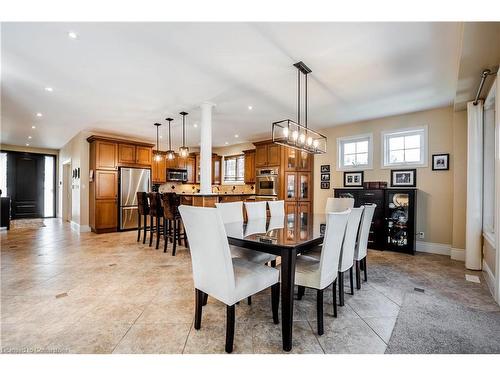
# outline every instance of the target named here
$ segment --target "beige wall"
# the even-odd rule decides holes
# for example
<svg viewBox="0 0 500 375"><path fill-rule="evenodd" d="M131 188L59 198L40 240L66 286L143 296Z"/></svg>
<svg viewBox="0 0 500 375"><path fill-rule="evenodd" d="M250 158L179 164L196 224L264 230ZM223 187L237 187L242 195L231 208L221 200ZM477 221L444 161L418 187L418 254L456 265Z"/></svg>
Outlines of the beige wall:
<svg viewBox="0 0 500 375"><path fill-rule="evenodd" d="M72 221L80 226L80 230L85 231L89 230L89 145L86 139L91 134L87 132L80 132L59 150L59 164L58 162L59 172L58 183L60 187L59 192L58 216L62 217L62 186L63 164L71 162L71 169L80 168L80 179L72 179Z"/></svg>
<svg viewBox="0 0 500 375"><path fill-rule="evenodd" d="M6 144L2 144L1 143L0 148L3 151L12 151L23 152L34 153L52 155L58 155L59 151L54 149L40 148L22 146L10 145Z"/></svg>
<svg viewBox="0 0 500 375"><path fill-rule="evenodd" d="M465 176L463 171L454 179L456 151L453 144L455 138L462 142L465 136L462 132L466 132L461 123L457 127L455 135L453 126L454 114L451 106L436 109L360 122L352 123L321 130L328 138L328 150L325 155L315 155L315 176L320 176L320 164L331 164L331 188L343 187L343 172L336 170L337 153L336 138L346 136L369 133L373 133L373 169L364 171L364 181L385 181L390 182L390 169L381 169L381 131L427 125L429 134L428 166L424 168L417 168L417 187L418 189L416 230L425 232L425 239L422 241L451 245L453 236L453 211L455 203L453 196L453 185L459 183L465 186ZM333 190L322 190L317 182L314 188L314 212L324 212L327 197L333 196ZM437 153L450 153L450 171L431 171L431 155ZM464 239L457 234L456 244L463 247ZM465 221L465 216L458 211L457 216L457 222ZM463 163L462 155L459 155L460 169ZM456 205L459 206L461 201L457 199Z"/></svg>

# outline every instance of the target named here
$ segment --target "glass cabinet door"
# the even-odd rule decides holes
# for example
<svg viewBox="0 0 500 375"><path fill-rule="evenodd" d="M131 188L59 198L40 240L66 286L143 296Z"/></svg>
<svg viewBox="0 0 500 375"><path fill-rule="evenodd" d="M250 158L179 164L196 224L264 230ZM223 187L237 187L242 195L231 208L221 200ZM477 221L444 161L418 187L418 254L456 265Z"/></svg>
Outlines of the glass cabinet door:
<svg viewBox="0 0 500 375"><path fill-rule="evenodd" d="M301 200L305 201L309 201L312 193L311 190L311 173L309 172L301 172L297 174L298 176L298 199Z"/></svg>
<svg viewBox="0 0 500 375"><path fill-rule="evenodd" d="M297 196L297 190L296 192L297 184L297 179L296 181L297 174L295 173L286 172L285 175L285 181L286 187L285 196L285 200L296 200Z"/></svg>
<svg viewBox="0 0 500 375"><path fill-rule="evenodd" d="M294 149L290 148L285 148L285 170L288 171L295 171L297 164L297 157L298 151Z"/></svg>
<svg viewBox="0 0 500 375"><path fill-rule="evenodd" d="M298 170L302 170L307 171L311 170L311 160L312 158L310 154L306 152L302 151L297 153L299 156L297 162L297 166Z"/></svg>

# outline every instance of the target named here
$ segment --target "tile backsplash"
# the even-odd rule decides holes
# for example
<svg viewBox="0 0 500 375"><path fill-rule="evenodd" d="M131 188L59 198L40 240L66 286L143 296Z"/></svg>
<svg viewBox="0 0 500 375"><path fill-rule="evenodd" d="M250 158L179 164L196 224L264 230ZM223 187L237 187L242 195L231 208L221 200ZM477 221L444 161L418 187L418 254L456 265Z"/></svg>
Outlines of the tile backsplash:
<svg viewBox="0 0 500 375"><path fill-rule="evenodd" d="M255 192L255 185L244 184L246 185L212 185L212 192L224 194L224 193L231 194L229 193L244 194L251 194ZM163 193L164 192L188 193L194 193L199 192L199 184L184 184L176 182L169 182L171 183L166 183L159 186L159 192Z"/></svg>

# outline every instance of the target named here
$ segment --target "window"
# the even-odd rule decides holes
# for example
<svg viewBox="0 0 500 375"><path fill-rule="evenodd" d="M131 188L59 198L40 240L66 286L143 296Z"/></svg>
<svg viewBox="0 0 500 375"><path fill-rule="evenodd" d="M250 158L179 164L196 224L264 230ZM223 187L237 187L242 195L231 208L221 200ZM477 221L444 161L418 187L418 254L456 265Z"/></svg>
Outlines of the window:
<svg viewBox="0 0 500 375"><path fill-rule="evenodd" d="M234 156L228 156L224 157L224 182L244 182L244 155L236 155Z"/></svg>
<svg viewBox="0 0 500 375"><path fill-rule="evenodd" d="M424 127L400 130L382 133L382 141L383 167L404 166L419 166L423 167L427 166L427 126Z"/></svg>
<svg viewBox="0 0 500 375"><path fill-rule="evenodd" d="M8 196L7 187L7 153L2 152L1 154L0 152L0 189L2 192L2 197L4 197Z"/></svg>
<svg viewBox="0 0 500 375"><path fill-rule="evenodd" d="M44 159L44 217L55 217L54 206L54 178L55 156L45 156Z"/></svg>
<svg viewBox="0 0 500 375"><path fill-rule="evenodd" d="M338 161L337 166L337 170L359 170L370 169L372 168L373 152L373 134L366 134L352 137L347 137L337 138Z"/></svg>

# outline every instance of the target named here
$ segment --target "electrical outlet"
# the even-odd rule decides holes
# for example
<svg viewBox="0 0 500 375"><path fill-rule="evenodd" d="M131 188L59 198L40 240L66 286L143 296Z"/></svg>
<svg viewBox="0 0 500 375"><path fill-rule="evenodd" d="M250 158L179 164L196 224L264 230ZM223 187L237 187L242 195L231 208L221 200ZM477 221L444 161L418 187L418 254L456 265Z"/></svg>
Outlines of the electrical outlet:
<svg viewBox="0 0 500 375"><path fill-rule="evenodd" d="M418 232L418 239L424 239L425 237L425 233L423 232Z"/></svg>

